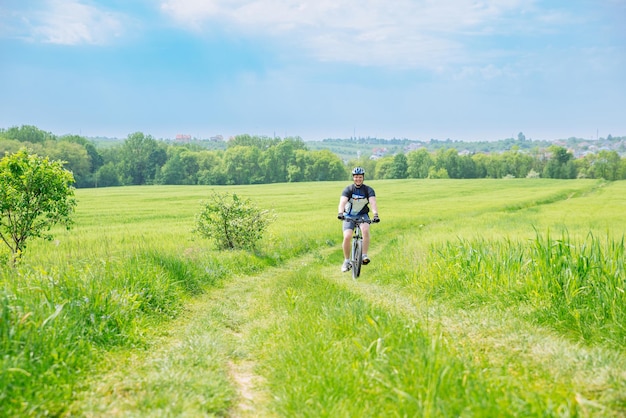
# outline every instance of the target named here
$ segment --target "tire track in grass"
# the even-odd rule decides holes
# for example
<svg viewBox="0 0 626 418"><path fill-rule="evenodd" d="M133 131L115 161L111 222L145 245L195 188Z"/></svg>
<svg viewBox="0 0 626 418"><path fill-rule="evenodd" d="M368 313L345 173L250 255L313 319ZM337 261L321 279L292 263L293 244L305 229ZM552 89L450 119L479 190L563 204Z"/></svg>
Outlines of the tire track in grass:
<svg viewBox="0 0 626 418"><path fill-rule="evenodd" d="M228 413L228 417L243 418L276 417L269 407L272 395L265 386L265 379L256 373L257 359L253 358L257 337L255 333L272 325L276 319L276 313L268 309L266 303L274 291L272 284L279 276L292 275L296 271L309 265L316 259L322 258L331 253L341 251L337 246L317 249L306 255L293 259L278 267L270 268L257 275L246 275L229 279L222 288L212 292L206 305L219 310L217 316L222 316L219 321L222 335L229 341L229 350L226 354L229 374L237 392L236 401Z"/></svg>
<svg viewBox="0 0 626 418"><path fill-rule="evenodd" d="M263 380L255 374L253 369L254 363L250 361L241 361L239 362L229 361L229 371L232 378L236 385L239 394L238 398L239 400L231 416L235 417L254 416L256 405L260 396L255 388L262 384Z"/></svg>
<svg viewBox="0 0 626 418"><path fill-rule="evenodd" d="M278 314L267 307L267 302L275 290L272 284L278 277L289 275L335 252L342 251L336 246L325 248L318 248L303 256L293 259L278 267L270 268L257 275L240 276L228 280L221 289L212 292L211 300L207 303L214 307L222 307L221 312L224 316L220 321L223 335L228 336L230 349L227 354L229 374L237 392L237 399L227 416L235 418L254 418L265 417L272 418L277 416L269 407L272 395L267 388L265 379L255 372L258 365L253 353L258 349L257 332L273 325Z"/></svg>
<svg viewBox="0 0 626 418"><path fill-rule="evenodd" d="M215 320L206 310L206 304L212 295L205 295L188 304L181 316L163 328L160 335L153 338L147 348L106 353L104 363L106 369L87 382L79 398L71 408L72 416L99 417L157 417L180 416L209 417L222 415L235 396L235 391L229 383L228 374L224 365L228 342L220 338L214 327Z"/></svg>
<svg viewBox="0 0 626 418"><path fill-rule="evenodd" d="M313 258L338 249L333 247L314 251L306 256L291 260L279 267L269 268L259 274L232 277L223 281L220 287L212 288L186 305L184 313L161 331L161 335L153 338L148 349L106 353L105 369L83 384L79 397L70 408L72 416L105 417L226 416L236 418L259 417L275 417L267 406L271 396L265 388L264 379L254 371L258 363L251 352L254 348L254 332L272 321L273 313L265 308L264 301L272 291L271 283L277 276L288 274L310 263Z"/></svg>
<svg viewBox="0 0 626 418"><path fill-rule="evenodd" d="M250 332L266 319L253 313L258 311L255 300L266 286L267 281L276 275L285 266L280 268L272 268L258 275L242 276L229 279L222 288L212 293L211 299L207 305L212 306L214 310L219 309L221 333L224 338L229 341L226 357L229 376L236 391L236 396L227 416L235 418L242 418L263 416L268 417L272 415L267 411L266 405L270 396L264 388L264 379L255 372L256 360L251 357L249 346Z"/></svg>
<svg viewBox="0 0 626 418"><path fill-rule="evenodd" d="M326 278L362 298L371 304L393 313L418 321L436 332L444 331L459 348L460 352L473 353L475 358L486 359L491 366L502 368L509 367L529 376L536 370L538 375L549 375L551 380L543 382L551 386L558 385L571 392L577 403L582 416L624 416L626 412L626 355L622 352L601 347L589 347L574 343L547 329L535 326L520 318L517 310L502 311L489 307L466 310L452 308L440 303L407 292L400 288L389 285L382 286L369 281L366 273L359 281L327 269ZM537 382L532 382L535 386L528 389L538 391Z"/></svg>

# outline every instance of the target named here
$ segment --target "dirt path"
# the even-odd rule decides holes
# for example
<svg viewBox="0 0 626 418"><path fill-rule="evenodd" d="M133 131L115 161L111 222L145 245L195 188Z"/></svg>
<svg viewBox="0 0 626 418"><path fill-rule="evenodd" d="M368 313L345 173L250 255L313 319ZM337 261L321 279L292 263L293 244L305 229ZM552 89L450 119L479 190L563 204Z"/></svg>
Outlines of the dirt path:
<svg viewBox="0 0 626 418"><path fill-rule="evenodd" d="M266 312L261 305L270 280L294 270L309 262L312 255L292 260L279 268L270 268L260 274L230 278L219 287L210 290L187 305L182 315L162 330L162 335L155 338L147 349L106 354L106 367L100 375L88 377L83 386L80 396L71 407L72 415L91 417L164 416L185 416L196 417L222 415L238 418L275 416L267 407L270 396L264 388L264 380L256 371L256 360L250 353L250 341L252 331L271 319L272 312ZM218 396L228 400L228 405L208 405L207 394L218 392Z"/></svg>
<svg viewBox="0 0 626 418"><path fill-rule="evenodd" d="M263 379L254 372L254 362L250 361L239 361L238 363L232 362L229 363L230 369L230 374L237 387L239 401L233 410L231 416L234 417L247 417L258 416L257 408L261 398L266 396L259 393L258 388L262 386Z"/></svg>
<svg viewBox="0 0 626 418"><path fill-rule="evenodd" d="M211 304L215 306L222 306L222 314L226 314L221 321L223 335L229 335L228 366L228 375L236 391L236 398L235 405L229 412L229 416L235 418L260 417L268 417L273 416L268 412L266 407L269 395L264 388L264 379L255 371L256 361L249 353L249 346L250 332L267 318L260 315L255 303L261 294L266 282L279 273L281 269L271 269L261 274L254 276L239 277L228 282L224 288L212 293Z"/></svg>

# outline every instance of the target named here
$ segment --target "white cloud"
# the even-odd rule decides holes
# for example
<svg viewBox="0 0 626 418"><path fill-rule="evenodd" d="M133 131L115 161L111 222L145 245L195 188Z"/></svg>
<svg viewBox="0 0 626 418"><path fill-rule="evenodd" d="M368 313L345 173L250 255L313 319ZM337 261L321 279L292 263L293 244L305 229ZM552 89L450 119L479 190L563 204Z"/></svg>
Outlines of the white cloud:
<svg viewBox="0 0 626 418"><path fill-rule="evenodd" d="M511 14L526 13L534 1L512 0L397 0L318 0L162 0L161 11L182 26L197 30L216 25L253 36L278 38L302 49L322 61L345 62L367 65L391 66L405 68L426 68L435 69L456 62L463 62L469 59L463 48L464 38L471 35L508 31L504 17Z"/></svg>
<svg viewBox="0 0 626 418"><path fill-rule="evenodd" d="M13 12L14 16L18 19L20 25L14 24L10 27L13 36L25 38L32 41L55 44L71 45L84 44L105 44L122 35L124 17L116 13L100 9L94 6L75 0L47 0L43 8L34 12L23 10Z"/></svg>

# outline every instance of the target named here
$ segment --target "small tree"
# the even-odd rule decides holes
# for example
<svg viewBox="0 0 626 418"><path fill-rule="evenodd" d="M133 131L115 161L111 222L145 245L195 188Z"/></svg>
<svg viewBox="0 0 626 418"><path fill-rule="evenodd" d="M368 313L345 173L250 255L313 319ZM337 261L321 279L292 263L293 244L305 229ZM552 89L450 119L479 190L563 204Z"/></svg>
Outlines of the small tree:
<svg viewBox="0 0 626 418"><path fill-rule="evenodd" d="M53 236L47 232L57 223L65 224L68 230L71 224L70 217L74 210L76 203L74 197L73 177L72 173L64 169L62 161L51 161L33 154L29 154L24 148L16 153L5 155L0 161L0 237L11 250L14 263L26 247L26 241L32 237L38 237L50 240Z"/></svg>
<svg viewBox="0 0 626 418"><path fill-rule="evenodd" d="M251 250L255 248L256 244L262 237L263 233L269 224L274 218L270 211L258 209L249 199L241 199L234 192L231 196L227 193L217 193L209 202L202 202L203 208L201 212L196 215L196 226L193 232L198 234L205 238L213 239L219 249L242 249Z"/></svg>

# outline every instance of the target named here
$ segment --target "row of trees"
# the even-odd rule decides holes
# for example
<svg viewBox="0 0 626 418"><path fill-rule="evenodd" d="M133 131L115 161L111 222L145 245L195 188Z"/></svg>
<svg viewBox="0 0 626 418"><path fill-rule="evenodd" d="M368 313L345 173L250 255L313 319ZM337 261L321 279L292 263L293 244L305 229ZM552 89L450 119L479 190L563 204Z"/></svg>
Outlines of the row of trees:
<svg viewBox="0 0 626 418"><path fill-rule="evenodd" d="M546 149L521 150L517 147L501 153L486 154L480 153L460 155L455 148L441 149L434 152L422 149L372 160L367 156L346 162L329 150L310 151L300 137L292 137L283 139L240 135L227 141L225 149L209 150L197 144L175 144L155 139L140 132L131 134L121 143L103 148L81 136L71 135L58 137L32 126L23 126L0 130L0 153L13 153L24 147L37 154L66 162L66 168L73 173L77 187L97 187L152 184L214 184L218 185L343 180L349 179L349 168L355 165L365 166L369 179L420 178L474 178L539 177L569 179L582 177L612 180L626 179L626 161L615 151L603 151L577 159L565 147L553 146Z"/></svg>
<svg viewBox="0 0 626 418"><path fill-rule="evenodd" d="M327 150L309 151L301 138L271 138L240 135L229 140L225 150L207 150L198 145L170 144L139 132L131 134L121 144L99 149L95 144L79 136L64 136L57 138L48 133L43 133L36 128L25 126L0 132L0 153L13 153L24 147L37 154L66 161L66 168L74 174L77 187L97 187L154 184L214 184L218 185L341 180L348 178L348 171L338 156Z"/></svg>
<svg viewBox="0 0 626 418"><path fill-rule="evenodd" d="M364 162L369 171L375 173L375 178L455 178L460 179L467 178L539 177L563 179L586 178L603 178L610 181L626 179L626 159L621 158L616 151L601 151L597 154L589 154L582 158L575 160L572 153L559 146L551 146L544 153L537 150L532 154L520 152L517 148L502 153L461 155L454 149L441 149L434 153L430 153L424 149L382 158L374 162Z"/></svg>

